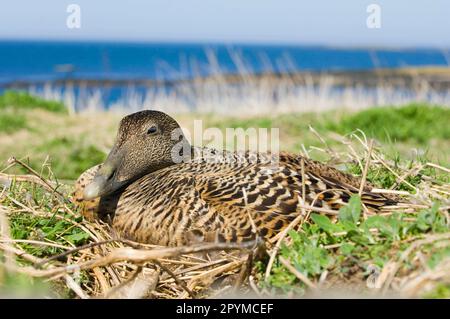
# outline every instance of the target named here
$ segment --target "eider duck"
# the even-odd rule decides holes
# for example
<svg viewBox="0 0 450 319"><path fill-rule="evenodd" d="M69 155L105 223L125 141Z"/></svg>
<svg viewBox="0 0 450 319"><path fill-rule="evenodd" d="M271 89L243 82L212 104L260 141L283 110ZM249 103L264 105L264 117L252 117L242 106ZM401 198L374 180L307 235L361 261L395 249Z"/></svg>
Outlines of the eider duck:
<svg viewBox="0 0 450 319"><path fill-rule="evenodd" d="M126 116L121 121L115 143L104 163L91 168L81 175L77 182L73 200L83 207L83 215L90 217L97 217L109 222L119 236L139 242L169 246L185 245L200 241L239 242L254 240L256 232L260 238L271 238L282 230L301 213L303 204L329 209L337 210L347 203L352 194L358 193L361 180L334 168L298 155L281 152L278 156L276 166L270 165L273 155L260 153L219 151L190 146L176 121L163 112L146 110ZM394 204L393 200L380 194L371 193L371 185L366 183L361 196L362 202L371 210L375 211L386 205ZM178 138L174 138L173 132L179 132Z"/></svg>

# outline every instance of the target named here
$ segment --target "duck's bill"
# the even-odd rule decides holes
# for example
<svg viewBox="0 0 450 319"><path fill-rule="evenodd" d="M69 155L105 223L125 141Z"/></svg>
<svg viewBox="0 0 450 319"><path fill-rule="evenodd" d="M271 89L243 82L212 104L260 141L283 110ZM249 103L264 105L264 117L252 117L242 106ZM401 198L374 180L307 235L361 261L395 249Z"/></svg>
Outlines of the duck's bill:
<svg viewBox="0 0 450 319"><path fill-rule="evenodd" d="M124 185L124 182L120 182L116 180L113 168L104 165L97 173L94 177L93 181L85 188L83 195L84 200L90 200L113 193L119 189Z"/></svg>

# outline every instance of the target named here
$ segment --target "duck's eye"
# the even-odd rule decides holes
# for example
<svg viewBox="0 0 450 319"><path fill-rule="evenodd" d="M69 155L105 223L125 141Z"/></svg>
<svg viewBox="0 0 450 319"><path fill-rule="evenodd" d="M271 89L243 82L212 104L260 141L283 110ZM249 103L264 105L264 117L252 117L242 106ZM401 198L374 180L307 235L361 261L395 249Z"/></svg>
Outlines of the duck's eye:
<svg viewBox="0 0 450 319"><path fill-rule="evenodd" d="M157 132L157 128L156 126L152 126L147 130L147 134L153 134Z"/></svg>

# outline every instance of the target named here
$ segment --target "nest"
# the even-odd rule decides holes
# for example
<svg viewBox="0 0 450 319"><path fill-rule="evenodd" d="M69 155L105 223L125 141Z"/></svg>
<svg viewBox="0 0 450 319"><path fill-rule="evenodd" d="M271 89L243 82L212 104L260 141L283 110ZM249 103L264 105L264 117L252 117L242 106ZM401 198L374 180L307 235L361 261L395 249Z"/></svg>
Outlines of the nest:
<svg viewBox="0 0 450 319"><path fill-rule="evenodd" d="M284 265L310 292L315 294L333 286L335 282L325 274L317 280L307 277L301 273L287 260L278 255L282 242L289 246L288 230L297 229L304 223L308 222L310 213L316 212L333 216L338 213L305 205L302 214L285 230L267 242L258 241L245 244L230 244L208 243L185 247L165 247L143 244L117 238L109 225L100 221L90 221L81 218L68 199L70 186L57 182L52 176L45 178L22 161L12 157L7 168L0 173L0 258L0 287L3 272L20 273L68 288L76 298L200 298L249 293L253 296L272 296L262 283L270 276L273 264L277 261ZM432 207L434 200L444 203L439 212L445 215L450 226L449 203L450 186L422 173L424 167L430 167L450 173L448 169L432 163L417 163L400 171L363 136L354 135L353 142L338 136L348 148L347 152L337 153L324 143L324 148L314 148L328 154L333 164L352 161L361 167L363 185L370 167L379 166L392 172L397 179L392 189L376 189L372 191L402 198L403 203L394 207L387 207L382 214L387 215L393 212L409 213ZM418 296L435 284L441 282L450 282L450 262L447 258L431 271L413 257L413 266L407 271L401 267L403 262L429 243L438 242L445 246L450 246L450 232L439 234L425 235L412 241L410 246L399 258L395 257L382 269L372 272L366 279L366 286L376 288L378 292L395 292L405 296ZM83 245L77 246L69 242L63 244L41 239L13 239L10 233L9 218L19 212L42 218L56 218L84 231L89 236ZM59 253L44 257L35 256L22 247L24 243L37 246L58 248ZM265 274L256 274L252 262L260 255L265 255ZM7 169L19 165L29 173L24 175L6 174ZM30 197L30 189L39 189L44 200L37 202ZM416 187L407 182L407 177L420 175L421 181ZM410 187L411 191L397 190L396 187L402 183ZM9 190L13 183L19 190L12 194ZM364 218L372 212L364 210ZM304 148L303 155L308 157L308 151Z"/></svg>

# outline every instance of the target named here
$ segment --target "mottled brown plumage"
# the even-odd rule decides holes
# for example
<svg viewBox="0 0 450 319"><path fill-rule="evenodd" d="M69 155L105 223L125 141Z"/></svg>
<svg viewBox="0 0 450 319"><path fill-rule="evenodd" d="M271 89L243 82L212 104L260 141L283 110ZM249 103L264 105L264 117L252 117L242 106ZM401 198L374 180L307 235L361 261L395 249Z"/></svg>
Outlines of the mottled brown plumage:
<svg viewBox="0 0 450 319"><path fill-rule="evenodd" d="M96 166L82 174L77 182L74 200L84 206L84 214L90 217L95 216L110 221L115 230L122 236L140 242L176 246L201 241L220 241L239 242L253 239L252 222L256 225L259 236L269 238L281 231L300 213L302 204L336 210L346 204L352 193L357 193L360 185L360 179L320 163L293 154L281 153L274 164L272 155L268 154L222 152L208 149L191 148L181 133L176 139L172 140L169 133L178 127L175 121L163 113L152 111L143 111L127 117L122 121L116 143L103 166ZM363 202L371 209L376 210L385 205L394 204L391 199L370 192L371 186L366 184L362 196ZM180 155L181 163L174 159L173 154ZM305 169L302 174L302 160ZM100 200L94 198L100 195Z"/></svg>

